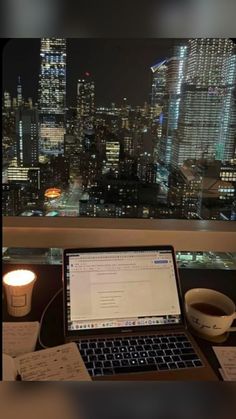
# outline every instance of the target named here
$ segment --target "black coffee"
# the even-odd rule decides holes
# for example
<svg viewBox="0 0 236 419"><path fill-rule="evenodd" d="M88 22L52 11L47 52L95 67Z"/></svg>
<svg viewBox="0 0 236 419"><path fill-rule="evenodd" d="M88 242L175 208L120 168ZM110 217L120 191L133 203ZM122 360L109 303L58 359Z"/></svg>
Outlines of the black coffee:
<svg viewBox="0 0 236 419"><path fill-rule="evenodd" d="M219 316L223 316L228 314L222 309L216 306L207 303L203 303L199 302L201 303L195 303L191 304L192 307L203 313L207 315Z"/></svg>

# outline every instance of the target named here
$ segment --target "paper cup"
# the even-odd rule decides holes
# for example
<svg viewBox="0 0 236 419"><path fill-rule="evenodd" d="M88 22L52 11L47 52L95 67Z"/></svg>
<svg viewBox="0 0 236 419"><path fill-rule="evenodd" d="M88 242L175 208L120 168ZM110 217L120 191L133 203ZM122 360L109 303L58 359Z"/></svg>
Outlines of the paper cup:
<svg viewBox="0 0 236 419"><path fill-rule="evenodd" d="M36 280L36 276L35 273L29 270L25 270L16 270L9 272L3 276L3 283L5 290L7 301L7 305L8 313L12 316L19 317L27 315L31 309L31 303L33 287Z"/></svg>

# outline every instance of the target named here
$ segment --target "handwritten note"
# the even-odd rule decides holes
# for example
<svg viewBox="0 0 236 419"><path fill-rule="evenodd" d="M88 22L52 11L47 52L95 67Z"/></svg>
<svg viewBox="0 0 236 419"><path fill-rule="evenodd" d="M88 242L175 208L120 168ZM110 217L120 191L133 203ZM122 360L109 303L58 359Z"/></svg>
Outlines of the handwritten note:
<svg viewBox="0 0 236 419"><path fill-rule="evenodd" d="M38 351L17 357L15 361L17 366L17 368L21 375L23 381L54 381L59 380L66 381L64 380L77 381L90 381L91 379L85 366L78 349L75 343L70 343Z"/></svg>
<svg viewBox="0 0 236 419"><path fill-rule="evenodd" d="M229 380L232 381L236 381L236 347L213 347L213 349L216 355L221 366L221 371L223 379L227 381Z"/></svg>
<svg viewBox="0 0 236 419"><path fill-rule="evenodd" d="M39 322L3 322L3 352L9 355L14 356L22 355L23 354L34 351L36 344L39 331Z"/></svg>
<svg viewBox="0 0 236 419"><path fill-rule="evenodd" d="M3 381L15 381L17 372L14 360L11 356L8 355L3 353L2 358L3 373L2 377Z"/></svg>

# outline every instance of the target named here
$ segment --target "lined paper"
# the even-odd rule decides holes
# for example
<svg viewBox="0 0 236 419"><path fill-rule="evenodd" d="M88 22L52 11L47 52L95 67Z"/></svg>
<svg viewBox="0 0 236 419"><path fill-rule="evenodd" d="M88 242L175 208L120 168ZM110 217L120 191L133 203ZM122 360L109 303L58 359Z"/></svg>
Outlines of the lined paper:
<svg viewBox="0 0 236 419"><path fill-rule="evenodd" d="M4 353L14 357L20 355L30 352L34 351L36 344L39 331L39 322L3 322L3 351Z"/></svg>

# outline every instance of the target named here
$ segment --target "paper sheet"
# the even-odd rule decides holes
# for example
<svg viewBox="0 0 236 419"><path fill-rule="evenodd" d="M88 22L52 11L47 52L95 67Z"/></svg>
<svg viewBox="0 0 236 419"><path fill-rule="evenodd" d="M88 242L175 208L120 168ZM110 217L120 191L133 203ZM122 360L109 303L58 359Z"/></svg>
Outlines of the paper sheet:
<svg viewBox="0 0 236 419"><path fill-rule="evenodd" d="M16 378L17 371L16 368L14 361L14 359L10 356L6 354L3 353L2 359L3 375L2 374L3 381L14 381Z"/></svg>
<svg viewBox="0 0 236 419"><path fill-rule="evenodd" d="M223 371L221 371L222 376L224 380L231 381L236 381L236 347L213 347L213 349L217 357Z"/></svg>
<svg viewBox="0 0 236 419"><path fill-rule="evenodd" d="M90 381L91 379L85 366L78 349L75 343L69 343L63 345L38 351L18 357L15 360L17 368L21 375L23 381L54 381L59 380L66 381L64 380L77 381Z"/></svg>
<svg viewBox="0 0 236 419"><path fill-rule="evenodd" d="M30 352L34 351L36 344L39 331L39 322L3 322L3 352L7 354L12 356L16 356Z"/></svg>

